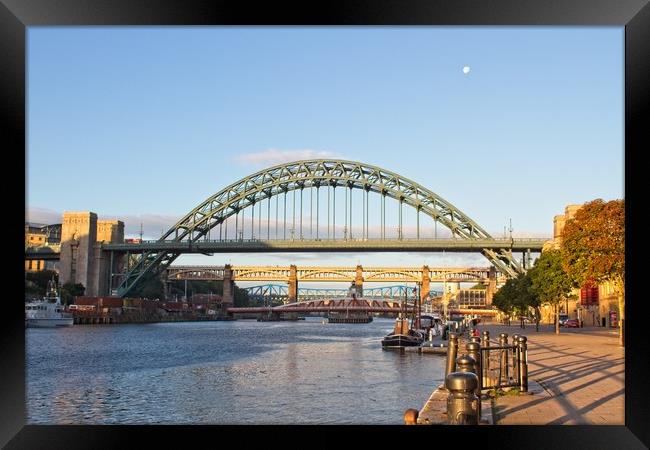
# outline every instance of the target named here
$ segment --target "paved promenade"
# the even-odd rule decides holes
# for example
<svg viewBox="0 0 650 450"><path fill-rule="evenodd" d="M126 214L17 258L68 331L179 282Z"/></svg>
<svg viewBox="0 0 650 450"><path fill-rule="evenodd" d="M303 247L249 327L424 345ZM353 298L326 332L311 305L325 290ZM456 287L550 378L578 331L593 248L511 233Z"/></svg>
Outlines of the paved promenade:
<svg viewBox="0 0 650 450"><path fill-rule="evenodd" d="M478 326L479 331L489 330L491 340L498 339L499 333L504 332L510 336L516 333L525 335L528 339L529 380L534 381L544 389L532 389L533 395L507 396L498 397L493 404L493 420L496 425L566 425L571 424L624 425L624 348L619 346L617 330L594 327L575 329L562 328L557 336L550 325L540 326L540 331L536 333L534 325L527 324L524 330L515 323L511 326L491 325Z"/></svg>

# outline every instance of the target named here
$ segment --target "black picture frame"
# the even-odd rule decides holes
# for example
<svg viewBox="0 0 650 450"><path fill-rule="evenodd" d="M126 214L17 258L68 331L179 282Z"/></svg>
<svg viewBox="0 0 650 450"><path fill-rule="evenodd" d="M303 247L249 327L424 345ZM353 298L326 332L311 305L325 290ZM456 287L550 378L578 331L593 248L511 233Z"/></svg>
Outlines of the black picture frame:
<svg viewBox="0 0 650 450"><path fill-rule="evenodd" d="M625 426L560 426L476 427L470 435L465 427L367 427L363 431L352 427L300 427L300 438L295 437L296 429L291 427L145 426L45 426L25 425L25 370L24 313L19 291L4 298L2 337L0 344L0 444L10 448L108 448L133 446L135 438L144 438L148 444L158 441L167 445L186 445L191 441L205 439L218 446L226 433L250 443L253 438L262 443L284 439L308 439L319 444L332 445L352 439L383 439L388 434L408 439L406 445L437 445L442 433L471 446L493 445L502 448L642 448L650 446L650 421L645 371L648 366L647 334L643 333L645 303L640 287L640 245L634 245L642 220L639 188L644 188L641 159L647 145L648 81L650 77L650 7L647 0L512 0L490 1L460 0L383 0L310 3L288 3L270 2L255 4L243 1L89 0L0 0L0 81L4 154L26 155L25 90L26 27L48 25L421 25L625 26L625 174L627 265L626 297L631 298L626 307ZM17 285L19 261L4 272L9 285ZM25 193L15 181L5 197L18 198ZM19 239L17 235L8 241L17 255ZM21 165L19 156L5 175ZM333 441L313 440L318 436L329 436ZM23 223L18 219L11 222L23 229ZM345 438L336 436L345 430Z"/></svg>

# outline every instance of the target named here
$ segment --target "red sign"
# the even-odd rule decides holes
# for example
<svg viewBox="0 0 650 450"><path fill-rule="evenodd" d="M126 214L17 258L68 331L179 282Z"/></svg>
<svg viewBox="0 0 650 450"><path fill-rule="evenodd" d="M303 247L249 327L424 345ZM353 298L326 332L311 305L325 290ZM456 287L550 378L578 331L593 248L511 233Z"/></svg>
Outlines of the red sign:
<svg viewBox="0 0 650 450"><path fill-rule="evenodd" d="M581 288L580 293L580 299L581 305L593 305L599 303L599 294L598 285L594 286L588 282Z"/></svg>

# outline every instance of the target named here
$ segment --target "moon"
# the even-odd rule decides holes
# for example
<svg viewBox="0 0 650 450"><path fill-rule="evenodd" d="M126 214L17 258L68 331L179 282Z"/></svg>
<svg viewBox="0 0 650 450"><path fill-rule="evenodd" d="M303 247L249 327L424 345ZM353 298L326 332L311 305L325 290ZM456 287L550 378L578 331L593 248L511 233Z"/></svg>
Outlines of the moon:
<svg viewBox="0 0 650 450"><path fill-rule="evenodd" d="M462 70L464 74L468 74L470 71L471 70L469 66L464 66Z"/></svg>

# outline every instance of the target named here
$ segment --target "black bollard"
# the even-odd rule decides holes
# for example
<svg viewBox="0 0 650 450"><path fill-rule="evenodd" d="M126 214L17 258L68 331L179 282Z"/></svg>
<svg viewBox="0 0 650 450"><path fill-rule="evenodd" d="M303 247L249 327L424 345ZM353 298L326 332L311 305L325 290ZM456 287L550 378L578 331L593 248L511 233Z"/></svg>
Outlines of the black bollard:
<svg viewBox="0 0 650 450"><path fill-rule="evenodd" d="M519 346L520 361L519 374L519 381L521 392L528 392L528 379L527 356L527 339L525 336L521 336L518 338Z"/></svg>
<svg viewBox="0 0 650 450"><path fill-rule="evenodd" d="M455 333L449 333L449 341L448 345L446 366L445 375L446 376L455 371L455 367L458 348L458 335Z"/></svg>
<svg viewBox="0 0 650 450"><path fill-rule="evenodd" d="M450 425L478 425L480 408L475 391L478 384L478 378L475 373L463 372L453 372L446 376L445 382L445 386L449 393L447 401L447 423Z"/></svg>
<svg viewBox="0 0 650 450"><path fill-rule="evenodd" d="M474 358L468 355L462 355L456 358L456 363L457 371L460 372L473 373L478 375L476 372L476 362Z"/></svg>
<svg viewBox="0 0 650 450"><path fill-rule="evenodd" d="M489 372L489 350L487 353L483 352L481 353L485 353L486 358L481 358L483 359L482 364L482 370L485 375L484 374L485 378ZM482 334L483 338L481 342L481 348L489 348L490 346L489 340L490 336L489 332L488 330L484 330Z"/></svg>
<svg viewBox="0 0 650 450"><path fill-rule="evenodd" d="M500 372L499 385L501 382L501 377L503 376L507 384L509 382L508 365L508 355L506 349L501 349L500 368ZM506 333L501 333L499 336L499 347L507 347L508 334Z"/></svg>
<svg viewBox="0 0 650 450"><path fill-rule="evenodd" d="M513 377L516 383L519 383L519 346L518 339L520 335L516 333L512 335L512 344L513 348L512 353L512 363Z"/></svg>
<svg viewBox="0 0 650 450"><path fill-rule="evenodd" d="M479 343L475 342L471 342L466 344L466 349L469 356L474 359L475 363L475 373L478 379L478 383L476 389L476 393L478 400L478 411L479 419L480 421L481 407L481 398L483 382L482 357L481 359L481 347Z"/></svg>

